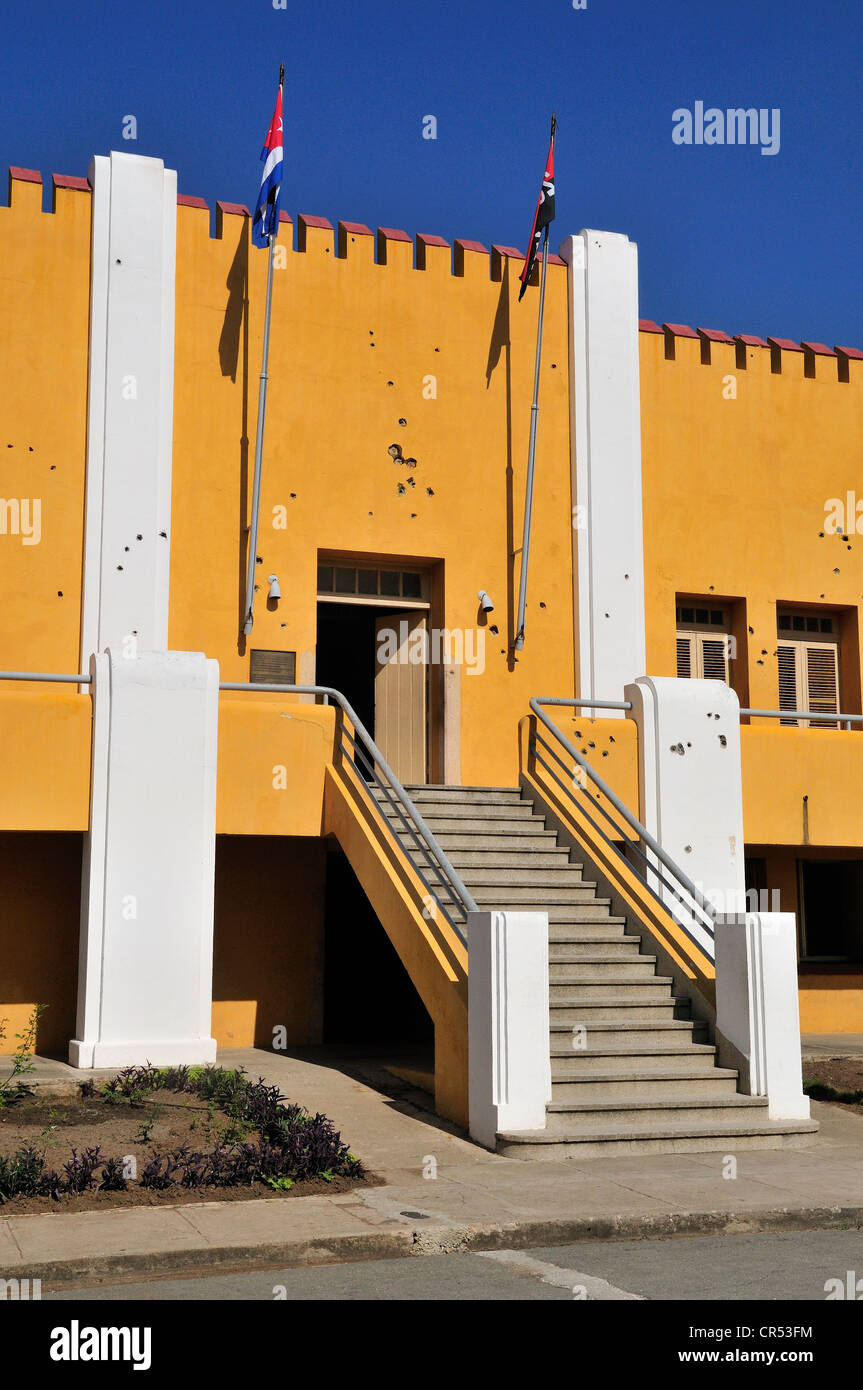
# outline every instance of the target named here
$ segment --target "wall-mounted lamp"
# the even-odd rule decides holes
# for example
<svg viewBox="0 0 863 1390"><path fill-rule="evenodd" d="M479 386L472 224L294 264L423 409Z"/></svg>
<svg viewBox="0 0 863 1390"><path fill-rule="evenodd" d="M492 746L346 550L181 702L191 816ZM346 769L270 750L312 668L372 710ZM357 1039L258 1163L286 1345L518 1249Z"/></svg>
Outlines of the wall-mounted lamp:
<svg viewBox="0 0 863 1390"><path fill-rule="evenodd" d="M488 593L484 590L480 590L478 595L481 611L485 613L494 611L494 604Z"/></svg>
<svg viewBox="0 0 863 1390"><path fill-rule="evenodd" d="M268 596L268 601L275 601L281 599L281 593L277 576L274 573L268 576L269 587Z"/></svg>

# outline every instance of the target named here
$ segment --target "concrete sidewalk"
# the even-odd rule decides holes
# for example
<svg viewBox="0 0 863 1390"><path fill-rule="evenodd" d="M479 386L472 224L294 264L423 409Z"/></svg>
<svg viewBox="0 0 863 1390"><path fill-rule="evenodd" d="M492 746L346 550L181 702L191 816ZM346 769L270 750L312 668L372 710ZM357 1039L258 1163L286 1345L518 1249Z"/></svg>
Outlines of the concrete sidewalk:
<svg viewBox="0 0 863 1390"><path fill-rule="evenodd" d="M698 1232L863 1227L863 1117L832 1105L812 1104L822 1128L811 1144L801 1149L741 1151L733 1179L724 1153L642 1156L532 1163L489 1154L427 1111L428 1099L374 1061L327 1049L307 1049L287 1056L258 1050L223 1051L218 1059L278 1085L289 1099L329 1115L366 1166L384 1179L384 1185L336 1195L74 1213L66 1204L46 1215L0 1215L0 1276L40 1278L46 1283L80 1283L145 1274L301 1264L413 1254L550 1245L584 1238L645 1237ZM53 1090L76 1086L84 1074L41 1058L35 1080Z"/></svg>

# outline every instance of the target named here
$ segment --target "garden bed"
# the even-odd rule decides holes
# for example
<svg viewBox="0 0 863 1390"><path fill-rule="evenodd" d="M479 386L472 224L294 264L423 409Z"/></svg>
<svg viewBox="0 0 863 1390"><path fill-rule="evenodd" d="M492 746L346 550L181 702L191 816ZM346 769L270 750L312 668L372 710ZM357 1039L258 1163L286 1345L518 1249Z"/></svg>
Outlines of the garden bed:
<svg viewBox="0 0 863 1390"><path fill-rule="evenodd" d="M80 1098L51 1099L34 1089L0 1108L0 1208L6 1215L33 1212L103 1210L115 1208L336 1193L378 1182L342 1141L329 1118L286 1103L276 1087L250 1081L244 1072L211 1067L162 1069L130 1067L105 1084L83 1083Z"/></svg>
<svg viewBox="0 0 863 1390"><path fill-rule="evenodd" d="M824 1059L803 1058L803 1079L805 1092L814 1100L842 1104L844 1108L863 1115L863 1058L840 1057Z"/></svg>

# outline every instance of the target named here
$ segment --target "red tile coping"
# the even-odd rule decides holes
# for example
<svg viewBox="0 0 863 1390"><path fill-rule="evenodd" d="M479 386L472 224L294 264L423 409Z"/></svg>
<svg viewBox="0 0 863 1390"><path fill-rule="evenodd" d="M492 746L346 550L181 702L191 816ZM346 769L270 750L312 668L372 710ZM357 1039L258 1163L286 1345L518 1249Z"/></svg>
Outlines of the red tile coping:
<svg viewBox="0 0 863 1390"><path fill-rule="evenodd" d="M516 248L496 244L492 244L492 251L497 253L501 256L523 260L525 259L523 252Z"/></svg>
<svg viewBox="0 0 863 1390"><path fill-rule="evenodd" d="M320 228L332 231L333 227L329 220L325 218L304 214L299 214L298 219L300 223L307 227L313 227Z"/></svg>
<svg viewBox="0 0 863 1390"><path fill-rule="evenodd" d="M9 166L9 177L16 180L42 184L42 179L41 172L16 166Z"/></svg>
<svg viewBox="0 0 863 1390"><path fill-rule="evenodd" d="M659 334L663 331L659 325L653 321L648 319L639 319L638 325L640 331Z"/></svg>
<svg viewBox="0 0 863 1390"><path fill-rule="evenodd" d="M547 258L549 265L566 265L564 259L555 253L549 253Z"/></svg>
<svg viewBox="0 0 863 1390"><path fill-rule="evenodd" d="M700 337L710 342L726 343L730 344L734 340L722 330L705 329L698 327L697 332Z"/></svg>
<svg viewBox="0 0 863 1390"><path fill-rule="evenodd" d="M177 196L177 205L193 207L208 210L208 205L204 199L196 196L179 194Z"/></svg>
<svg viewBox="0 0 863 1390"><path fill-rule="evenodd" d="M350 234L357 235L366 235L371 236L373 234L370 228L364 224L340 220L338 224L339 228Z"/></svg>
<svg viewBox="0 0 863 1390"><path fill-rule="evenodd" d="M768 344L772 347L776 347L782 350L799 352L802 351L801 345L793 341L782 338L768 337Z"/></svg>
<svg viewBox="0 0 863 1390"><path fill-rule="evenodd" d="M834 350L822 343L801 340L801 345L803 349L811 353L818 355L835 356Z"/></svg>
<svg viewBox="0 0 863 1390"><path fill-rule="evenodd" d="M457 238L454 243L455 247L472 252L484 254L488 254L487 248L481 243L475 241Z"/></svg>
<svg viewBox="0 0 863 1390"><path fill-rule="evenodd" d="M863 360L863 350L845 346L836 345L835 348L837 355L856 360Z"/></svg>
<svg viewBox="0 0 863 1390"><path fill-rule="evenodd" d="M71 176L52 174L53 183L55 187L70 189L75 189L90 192L90 185L87 179L75 176Z"/></svg>
<svg viewBox="0 0 863 1390"><path fill-rule="evenodd" d="M755 335L739 334L734 336L734 341L745 346L752 346L764 348L768 347L767 341Z"/></svg>
<svg viewBox="0 0 863 1390"><path fill-rule="evenodd" d="M698 335L690 326L683 324L664 323L663 328L666 333L681 337L695 339Z"/></svg>
<svg viewBox="0 0 863 1390"><path fill-rule="evenodd" d="M291 223L291 217L287 212L280 210L279 215L279 222Z"/></svg>
<svg viewBox="0 0 863 1390"><path fill-rule="evenodd" d="M217 201L217 208L224 214L229 214L245 216L250 216L249 209L244 205L218 200Z"/></svg>
<svg viewBox="0 0 863 1390"><path fill-rule="evenodd" d="M425 246L434 246L443 247L449 249L450 244L444 239L438 236L429 234L417 234L417 241Z"/></svg>
<svg viewBox="0 0 863 1390"><path fill-rule="evenodd" d="M393 241L411 242L413 240L408 233L403 230L383 227L378 227L378 236Z"/></svg>

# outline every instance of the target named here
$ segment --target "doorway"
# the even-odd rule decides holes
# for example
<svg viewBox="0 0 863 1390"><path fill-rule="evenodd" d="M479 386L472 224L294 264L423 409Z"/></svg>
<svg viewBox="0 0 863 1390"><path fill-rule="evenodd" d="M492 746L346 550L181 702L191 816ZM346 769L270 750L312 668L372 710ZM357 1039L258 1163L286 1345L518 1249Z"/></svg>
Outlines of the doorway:
<svg viewBox="0 0 863 1390"><path fill-rule="evenodd" d="M428 576L419 571L321 563L318 576L316 683L342 692L372 736L398 779L404 784L417 785L428 782L429 756L429 621Z"/></svg>

